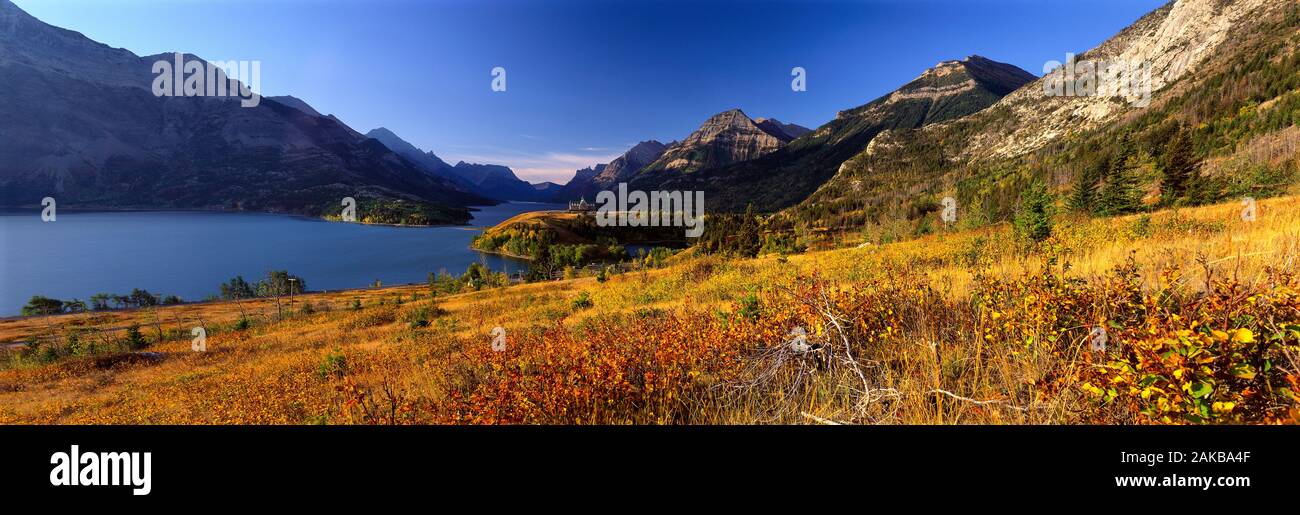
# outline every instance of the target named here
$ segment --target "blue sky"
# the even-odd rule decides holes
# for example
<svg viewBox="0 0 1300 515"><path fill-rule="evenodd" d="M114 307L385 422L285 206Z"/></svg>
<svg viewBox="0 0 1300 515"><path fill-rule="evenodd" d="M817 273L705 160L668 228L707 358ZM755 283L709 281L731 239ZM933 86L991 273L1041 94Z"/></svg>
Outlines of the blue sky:
<svg viewBox="0 0 1300 515"><path fill-rule="evenodd" d="M183 50L212 60L261 60L263 95L294 95L364 132L381 125L452 163L460 160L506 164L527 180L567 181L575 169L610 160L641 139L682 139L710 115L737 106L753 117L771 117L813 128L832 119L837 111L861 105L898 87L940 61L975 54L1016 65L1041 76L1043 63L1091 48L1165 2L1153 0L939 0L680 2L583 1L245 0L13 0L20 7L43 21L143 55ZM790 70L797 65L807 70L807 92L792 92ZM507 91L491 92L492 68L506 68Z"/></svg>

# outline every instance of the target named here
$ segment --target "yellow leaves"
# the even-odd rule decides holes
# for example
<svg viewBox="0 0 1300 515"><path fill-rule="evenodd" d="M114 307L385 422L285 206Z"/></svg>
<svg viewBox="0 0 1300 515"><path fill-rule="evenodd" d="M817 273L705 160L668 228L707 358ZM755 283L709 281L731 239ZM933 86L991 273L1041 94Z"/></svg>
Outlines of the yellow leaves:
<svg viewBox="0 0 1300 515"><path fill-rule="evenodd" d="M1165 394L1164 390L1157 387L1152 386L1148 386L1141 391L1140 395L1142 399L1149 399L1154 393L1158 393Z"/></svg>
<svg viewBox="0 0 1300 515"><path fill-rule="evenodd" d="M1243 328L1235 331L1235 333L1232 338L1234 342L1241 343L1252 343L1255 341L1253 333L1248 329Z"/></svg>
<svg viewBox="0 0 1300 515"><path fill-rule="evenodd" d="M1236 404L1235 402L1228 401L1226 402L1216 402L1212 403L1212 409L1214 413L1220 413L1224 414L1229 413L1235 408Z"/></svg>

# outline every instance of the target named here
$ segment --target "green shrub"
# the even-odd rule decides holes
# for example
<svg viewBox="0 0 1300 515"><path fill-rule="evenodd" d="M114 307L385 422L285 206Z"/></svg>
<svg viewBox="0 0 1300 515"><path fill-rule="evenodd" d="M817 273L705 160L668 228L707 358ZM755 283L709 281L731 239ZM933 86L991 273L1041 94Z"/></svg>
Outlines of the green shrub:
<svg viewBox="0 0 1300 515"><path fill-rule="evenodd" d="M133 350L138 350L144 348L147 344L145 339L140 330L140 326L137 324L133 324L128 327L125 342L128 349Z"/></svg>
<svg viewBox="0 0 1300 515"><path fill-rule="evenodd" d="M318 368L318 376L323 380L332 377L341 377L347 372L347 362L346 357L342 354L340 349L336 348L334 351L326 355Z"/></svg>
<svg viewBox="0 0 1300 515"><path fill-rule="evenodd" d="M1055 203L1055 196L1049 192L1044 184L1040 182L1035 182L1022 193L1020 204L1016 210L1013 222L1013 227L1018 238L1025 242L1032 244L1045 240L1052 234L1056 210Z"/></svg>
<svg viewBox="0 0 1300 515"><path fill-rule="evenodd" d="M592 307L594 304L588 292L583 291L572 302L572 306L575 311Z"/></svg>

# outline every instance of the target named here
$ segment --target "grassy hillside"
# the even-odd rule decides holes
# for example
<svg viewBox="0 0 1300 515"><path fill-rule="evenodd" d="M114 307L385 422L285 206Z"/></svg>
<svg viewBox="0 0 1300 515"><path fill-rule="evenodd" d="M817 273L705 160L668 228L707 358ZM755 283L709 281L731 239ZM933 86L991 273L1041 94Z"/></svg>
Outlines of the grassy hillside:
<svg viewBox="0 0 1300 515"><path fill-rule="evenodd" d="M838 173L798 205L778 215L772 226L788 229L803 226L834 231L859 230L903 234L926 232L923 226L945 196L953 196L959 207L959 223L966 228L1011 220L1022 191L1037 182L1072 200L1067 207L1084 214L1109 215L1148 211L1174 205L1201 205L1249 195L1258 198L1279 194L1300 177L1300 163L1296 158L1300 132L1295 129L1300 103L1300 7L1290 5L1274 9L1233 29L1233 36L1193 72L1155 92L1149 107L1137 108L1113 99L1117 115L1095 128L1081 118L1061 128L1036 124L1054 107L1087 100L1043 97L1040 82L1027 85L1025 91L972 116L922 129L899 129L880 134L865 150L846 161ZM1034 131L1045 143L1031 151L1012 154L992 152L987 147L1009 134ZM1150 16L1161 19L1163 10Z"/></svg>
<svg viewBox="0 0 1300 515"><path fill-rule="evenodd" d="M298 296L281 317L272 300L180 306L102 314L0 320L0 340L38 340L33 351L9 350L0 378L0 423L820 423L1300 423L1300 285L1293 273L1300 250L1300 196L1260 201L1257 221L1243 222L1236 202L1101 220L1062 214L1048 238L1028 251L1006 225L935 233L902 243L858 246L792 256L742 260L685 256L664 269L625 273L601 282L591 278L520 285L446 297L415 287ZM143 348L39 362L39 347L69 345L70 335L113 343L131 322L142 325ZM207 351L191 352L190 327L208 325ZM495 327L505 328L505 350L493 351ZM1105 328L1106 346L1096 347L1098 328ZM253 321L246 327L231 325L242 314Z"/></svg>
<svg viewBox="0 0 1300 515"><path fill-rule="evenodd" d="M657 264L672 253L666 246L682 246L682 230L676 227L643 227L599 226L594 217L572 213L550 211L525 213L512 217L476 236L471 244L473 249L532 260L529 274L534 278L548 278L565 270L590 264L594 262L608 263L624 261L634 257L641 261L648 257ZM624 244L658 245L645 256L629 252Z"/></svg>

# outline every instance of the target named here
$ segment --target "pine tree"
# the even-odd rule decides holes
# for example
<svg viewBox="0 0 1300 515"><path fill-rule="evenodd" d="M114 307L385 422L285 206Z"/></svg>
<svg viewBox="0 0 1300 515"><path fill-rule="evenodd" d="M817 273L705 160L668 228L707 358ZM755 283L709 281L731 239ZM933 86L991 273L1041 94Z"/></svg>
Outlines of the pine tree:
<svg viewBox="0 0 1300 515"><path fill-rule="evenodd" d="M1111 216L1136 212L1141 209L1142 192L1140 182L1133 168L1128 152L1122 149L1120 153L1110 163L1105 184L1101 191L1099 200L1100 214Z"/></svg>
<svg viewBox="0 0 1300 515"><path fill-rule="evenodd" d="M753 207L751 203L747 207L737 235L736 254L742 257L753 257L757 255L761 247L761 233L757 218L753 211Z"/></svg>
<svg viewBox="0 0 1300 515"><path fill-rule="evenodd" d="M1043 241L1051 235L1054 224L1053 218L1056 211L1054 194L1050 193L1042 182L1036 181L1023 192L1013 220L1013 226L1017 235L1025 242L1032 243Z"/></svg>
<svg viewBox="0 0 1300 515"><path fill-rule="evenodd" d="M1109 164L1105 158L1096 163L1076 173L1073 191L1067 200L1068 206L1071 210L1095 214L1099 211L1097 203L1098 197L1098 188L1101 180L1106 173Z"/></svg>
<svg viewBox="0 0 1300 515"><path fill-rule="evenodd" d="M1170 141L1166 149L1165 163L1162 181L1162 201L1169 204L1187 192L1189 181L1195 173L1197 164L1194 153L1190 132L1185 128L1181 127Z"/></svg>

